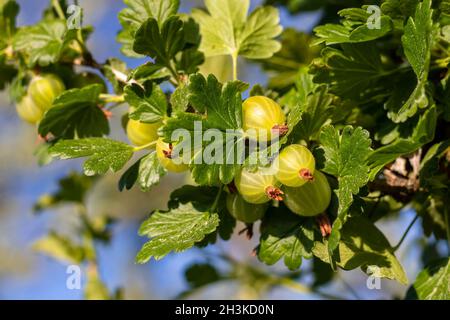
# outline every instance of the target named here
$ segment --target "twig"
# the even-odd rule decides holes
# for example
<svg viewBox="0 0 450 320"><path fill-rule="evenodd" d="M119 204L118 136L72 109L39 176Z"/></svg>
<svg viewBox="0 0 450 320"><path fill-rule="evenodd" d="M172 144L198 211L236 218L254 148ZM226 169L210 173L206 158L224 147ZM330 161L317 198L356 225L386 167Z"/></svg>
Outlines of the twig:
<svg viewBox="0 0 450 320"><path fill-rule="evenodd" d="M419 216L417 213L416 215L407 228L401 238L398 244L392 248L393 253L394 252L397 251L402 244L410 230L415 223L419 217Z"/></svg>
<svg viewBox="0 0 450 320"><path fill-rule="evenodd" d="M53 0L52 3L53 6L55 10L58 15L59 18L65 20L66 18L63 10L62 9L58 0Z"/></svg>

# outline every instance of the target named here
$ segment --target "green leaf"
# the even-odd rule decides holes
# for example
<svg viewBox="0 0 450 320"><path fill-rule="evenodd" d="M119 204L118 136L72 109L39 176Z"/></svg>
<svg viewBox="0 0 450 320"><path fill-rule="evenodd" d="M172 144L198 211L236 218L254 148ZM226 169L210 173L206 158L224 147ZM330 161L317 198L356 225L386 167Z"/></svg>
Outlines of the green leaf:
<svg viewBox="0 0 450 320"><path fill-rule="evenodd" d="M310 64L314 58L319 56L321 48L320 46L312 47L310 46L312 37L306 33L300 32L294 29L289 28L284 30L281 36L281 42L282 46L281 50L277 52L270 58L262 61L263 69L270 72L269 88L280 90L285 90L294 84L297 80L300 68L304 68Z"/></svg>
<svg viewBox="0 0 450 320"><path fill-rule="evenodd" d="M127 7L122 10L119 14L119 20L123 28L121 32L118 34L117 41L123 45L121 50L124 55L131 57L142 57L133 51L134 36L139 27L149 18L154 18L160 26L170 17L176 14L179 8L179 0L124 0L124 2Z"/></svg>
<svg viewBox="0 0 450 320"><path fill-rule="evenodd" d="M4 55L0 55L0 90L4 90L7 85L7 84L11 83L16 76L17 75L17 71L15 67L10 65L6 63L6 58Z"/></svg>
<svg viewBox="0 0 450 320"><path fill-rule="evenodd" d="M194 208L192 204L186 204L166 212L155 211L141 226L139 232L140 235L149 237L150 241L143 246L136 258L137 263L146 263L153 257L156 261L162 258L172 251L180 252L190 248L196 243L204 239L206 235L214 232L219 224L219 218L216 213L202 212Z"/></svg>
<svg viewBox="0 0 450 320"><path fill-rule="evenodd" d="M121 170L130 159L134 152L133 147L124 143L103 138L85 138L87 139L73 140L62 140L57 142L50 150L52 156L57 157L64 160L84 157L88 157L84 165L84 172L87 176L100 175L104 174L110 170L114 172Z"/></svg>
<svg viewBox="0 0 450 320"><path fill-rule="evenodd" d="M431 54L431 46L434 33L432 29L433 22L432 17L433 11L431 8L431 0L425 0L417 5L415 16L409 18L405 28L404 34L402 37L402 42L405 54L413 69L417 77L417 83L410 96L401 106L399 109L390 107L389 101L387 107L390 110L389 117L395 122L403 122L417 113L418 109L429 106L429 102L426 95L425 88L428 77ZM396 90L401 93L402 87Z"/></svg>
<svg viewBox="0 0 450 320"><path fill-rule="evenodd" d="M174 92L172 94L170 98L170 102L172 106L172 112L176 113L185 112L189 104L189 90L188 86L187 86L183 84L183 85L178 86Z"/></svg>
<svg viewBox="0 0 450 320"><path fill-rule="evenodd" d="M191 288L197 288L205 286L218 281L222 279L222 278L216 268L210 264L193 264L186 269L185 274L186 279L189 284Z"/></svg>
<svg viewBox="0 0 450 320"><path fill-rule="evenodd" d="M10 1L4 0L0 2L0 50L6 47L10 44L12 37L16 31L16 20L18 13L19 15L20 8L16 1L12 0Z"/></svg>
<svg viewBox="0 0 450 320"><path fill-rule="evenodd" d="M406 298L409 299L432 300L450 300L450 258L446 258L434 262L421 271L417 277L416 280L408 292Z"/></svg>
<svg viewBox="0 0 450 320"><path fill-rule="evenodd" d="M368 159L368 163L370 167L370 180L374 180L378 174L384 167L386 165L392 162L399 157L408 154L413 153L423 145L433 140L436 127L437 116L436 107L434 106L429 109L420 117L412 135L410 138L406 138L398 139L391 144L380 148L373 152Z"/></svg>
<svg viewBox="0 0 450 320"><path fill-rule="evenodd" d="M30 66L38 65L45 66L58 62L65 45L73 34L74 33L66 32L66 25L65 21L59 20L49 20L47 21L43 21L35 25L21 28L14 37L13 48L17 51L25 51L29 56L29 62Z"/></svg>
<svg viewBox="0 0 450 320"><path fill-rule="evenodd" d="M340 267L346 270L351 270L361 266L363 271L375 277L386 278L396 280L402 284L407 284L408 280L403 268L400 263L392 252L392 249L388 241L380 230L370 221L362 217L353 217L348 219L341 231L341 238L338 244L338 249L333 252L333 261ZM314 255L327 263L331 263L328 250L329 244L326 240L323 242L316 242L313 251Z"/></svg>
<svg viewBox="0 0 450 320"><path fill-rule="evenodd" d="M190 76L189 93L189 100L192 106L198 111L206 114L206 116L188 113L177 113L175 117L170 118L162 129L161 133L167 141L180 142L171 140L173 132L180 129L186 130L189 134L191 140L183 143L190 153L191 161L190 165L193 179L200 185L216 186L220 183L227 184L231 182L240 167L244 141L245 137L241 129L242 123L242 103L241 92L249 86L241 81L228 82L223 87L212 74L206 79L200 74ZM209 129L215 129L209 131L212 135L209 139L197 140L202 141L202 145L195 145L192 139L198 139L203 131L208 132ZM212 161L204 161L209 155Z"/></svg>
<svg viewBox="0 0 450 320"><path fill-rule="evenodd" d="M154 59L158 65L162 65L166 66L170 65L170 60L174 58L177 53L183 50L185 44L184 40L183 23L179 17L173 16L166 20L160 28L156 19L149 19L143 23L136 33L133 49L137 53L146 55Z"/></svg>
<svg viewBox="0 0 450 320"><path fill-rule="evenodd" d="M156 152L153 152L145 156L140 159L123 174L119 182L119 190L122 191L125 189L130 190L134 185L137 182L142 192L146 192L159 183L161 179L167 172L161 165L157 157Z"/></svg>
<svg viewBox="0 0 450 320"><path fill-rule="evenodd" d="M202 74L195 74L190 77L189 92L190 90L189 100L193 107L200 112L206 112L207 116L205 124L208 128L216 128L221 130L232 129L238 129L242 128L242 100L241 93L248 89L248 84L238 81L227 82L224 86L219 82L214 75L209 75L206 80Z"/></svg>
<svg viewBox="0 0 450 320"><path fill-rule="evenodd" d="M312 65L311 70L314 75L314 82L319 83L325 83L330 85L330 91L343 98L364 102L371 99L389 95L391 79L390 71L385 69L381 61L381 56L379 50L371 44L364 43L358 44L341 44L342 50L343 51L329 47L325 48L322 52L322 62L318 63Z"/></svg>
<svg viewBox="0 0 450 320"><path fill-rule="evenodd" d="M74 89L66 91L56 98L51 109L45 114L44 118L39 125L39 134L45 137L50 133L57 137L69 139L77 137L79 138L90 137L99 137L109 133L109 124L105 114L98 104L100 95L104 87L99 84L94 84L80 89Z"/></svg>
<svg viewBox="0 0 450 320"><path fill-rule="evenodd" d="M291 270L295 270L299 268L302 262L302 257L308 259L312 258L312 249L314 245L314 220L302 218L288 211L285 207L277 208L271 207L263 219L261 227L261 233L260 244L258 250L258 258L263 262L269 265L274 264L284 257L284 264Z"/></svg>
<svg viewBox="0 0 450 320"><path fill-rule="evenodd" d="M341 133L332 126L327 126L322 129L320 137L320 141L324 152L325 164L323 171L336 177L338 181L338 188L334 191L338 199L339 204L338 209L338 215L332 226L332 232L329 238L329 246L331 251L337 248L340 237L340 231L347 219L347 213L353 201L353 195L359 194L359 189L368 182L368 176L369 168L366 163L366 161L371 152L371 142L368 132L360 127L354 128L350 126L346 126Z"/></svg>
<svg viewBox="0 0 450 320"><path fill-rule="evenodd" d="M125 100L134 110L129 115L130 119L137 120L146 123L154 123L162 120L167 114L167 101L166 96L162 90L158 85L150 83L150 86L148 86L144 89L137 85L129 85L124 88Z"/></svg>
<svg viewBox="0 0 450 320"><path fill-rule="evenodd" d="M316 136L320 131L322 127L330 118L334 109L332 105L333 97L332 95L328 94L326 86L320 86L310 95L307 98L306 104L300 107L301 111L301 119L292 130L288 139L297 142L303 140L308 141Z"/></svg>
<svg viewBox="0 0 450 320"><path fill-rule="evenodd" d="M47 194L41 197L35 205L33 210L40 211L66 202L73 203L84 203L85 198L86 194L92 186L94 181L91 177L87 177L76 172L71 172L68 176L63 178L58 181L59 189L52 194Z"/></svg>
<svg viewBox="0 0 450 320"><path fill-rule="evenodd" d="M79 246L75 244L69 239L54 232L50 232L48 235L36 241L33 245L33 249L36 251L59 261L66 264L79 264L83 261L85 256L85 252L84 248Z"/></svg>
<svg viewBox="0 0 450 320"><path fill-rule="evenodd" d="M194 186L186 185L171 192L169 206L171 208L175 208L179 206L179 204L186 204L191 203L196 208L201 211L208 211L215 199L219 191L219 187ZM217 203L217 207L216 209L220 220L220 224L214 233L209 234L206 240L211 243L215 242L218 234L222 240L229 240L232 236L236 221L228 211L226 204L226 193L223 191Z"/></svg>
<svg viewBox="0 0 450 320"><path fill-rule="evenodd" d="M367 11L367 7L361 8L349 8L339 11L339 15L343 18L342 24L327 24L318 26L314 30L317 40L313 42L313 45L319 44L324 42L328 45L343 43L355 43L371 41L383 37L392 31L393 25L389 16L381 15L379 22L379 27L369 28L370 17L373 15Z"/></svg>
<svg viewBox="0 0 450 320"><path fill-rule="evenodd" d="M138 183L140 187L143 192L149 191L151 187L159 183L161 178L166 174L166 170L162 167L157 157L156 152L154 152L142 158L139 166Z"/></svg>
<svg viewBox="0 0 450 320"><path fill-rule="evenodd" d="M433 11L431 8L431 0L425 0L418 4L416 8L415 16L409 18L405 28L404 34L402 38L402 42L405 54L416 74L419 80L422 78L423 74L428 72L431 54L430 49L432 38L432 26L433 22L432 17Z"/></svg>
<svg viewBox="0 0 450 320"><path fill-rule="evenodd" d="M446 140L432 146L423 158L420 165L420 178L421 186L430 190L437 190L442 189L449 188L448 178L445 173L441 171L441 167L440 166L442 158L446 156L448 151L450 147L450 140ZM445 182L443 184L441 180Z"/></svg>
<svg viewBox="0 0 450 320"><path fill-rule="evenodd" d="M260 7L253 12L247 18L250 2L249 0L205 0L205 5L208 12L196 9L193 10L192 15L199 24L202 38L200 50L204 52L207 57L220 55L243 56L250 59L262 59L269 58L281 48L279 42L273 39L281 33L282 28L279 24L279 15L277 10L272 7Z"/></svg>

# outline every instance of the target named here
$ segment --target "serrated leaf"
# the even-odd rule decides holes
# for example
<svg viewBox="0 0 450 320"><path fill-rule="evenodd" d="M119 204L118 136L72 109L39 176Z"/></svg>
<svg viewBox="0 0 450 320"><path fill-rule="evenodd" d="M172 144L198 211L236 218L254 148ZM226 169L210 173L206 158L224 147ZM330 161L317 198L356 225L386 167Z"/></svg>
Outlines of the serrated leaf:
<svg viewBox="0 0 450 320"><path fill-rule="evenodd" d="M149 237L150 241L143 246L136 258L137 263L147 263L152 257L156 260L159 260L171 252L180 252L190 248L197 242L203 240L205 236L215 231L219 223L219 218L217 213L203 212L197 210L190 204L181 205L177 208L166 212L155 211L141 226L139 232L140 235Z"/></svg>
<svg viewBox="0 0 450 320"><path fill-rule="evenodd" d="M419 80L422 78L424 72L428 72L430 56L430 48L432 36L431 28L433 23L432 18L433 11L431 8L431 0L425 0L418 4L416 8L415 16L409 18L405 28L404 34L402 38L402 42L405 54L416 74Z"/></svg>
<svg viewBox="0 0 450 320"><path fill-rule="evenodd" d="M433 22L432 17L431 0L425 0L417 5L415 16L408 19L402 38L402 42L405 54L413 69L417 77L416 85L409 97L406 101L393 101L395 102L404 102L401 104L392 106L392 101L388 101L386 108L390 111L388 115L395 122L403 122L416 114L419 109L427 107L429 103L425 92L429 69L431 53L431 44L433 36L432 26ZM401 93L403 88L397 88L397 92Z"/></svg>
<svg viewBox="0 0 450 320"><path fill-rule="evenodd" d="M359 194L359 189L368 182L368 176L369 168L366 161L371 152L371 142L368 132L360 127L354 128L350 126L346 126L341 133L332 126L323 127L320 137L321 148L324 152L325 164L322 170L327 173L336 177L338 181L338 188L334 191L338 199L339 204L338 209L338 215L332 226L332 232L330 236L328 245L331 251L337 248L340 237L340 231L347 219L348 210L353 201L353 195Z"/></svg>
<svg viewBox="0 0 450 320"><path fill-rule="evenodd" d="M248 88L248 84L238 81L227 82L224 86L219 82L214 75L209 75L206 80L202 74L195 74L190 77L189 92L190 90L189 99L190 103L200 112L207 112L205 124L208 128L215 128L223 130L230 129L238 129L242 128L242 100L241 93Z"/></svg>
<svg viewBox="0 0 450 320"><path fill-rule="evenodd" d="M157 157L156 152L153 152L145 156L140 159L134 164L124 173L119 181L119 191L123 191L125 189L130 190L137 182L142 192L146 192L150 190L153 186L158 184L162 178L167 172L161 165Z"/></svg>
<svg viewBox="0 0 450 320"><path fill-rule="evenodd" d="M281 47L279 43L273 39L281 33L282 28L279 24L279 18L278 11L272 7L260 7L253 12L247 17L250 1L248 0L205 0L205 5L208 12L195 9L191 14L200 25L202 39L200 50L204 52L207 57L221 55L244 56L250 59L262 59L271 57Z"/></svg>
<svg viewBox="0 0 450 320"><path fill-rule="evenodd" d="M284 257L284 264L291 270L295 270L299 268L302 262L302 257L308 259L312 258L312 249L314 245L314 220L300 217L288 211L285 207L277 208L271 207L264 217L261 228L261 233L260 244L258 250L258 258L263 262L269 265L273 265Z"/></svg>
<svg viewBox="0 0 450 320"><path fill-rule="evenodd" d="M182 51L185 44L184 40L183 23L179 17L173 16L166 20L161 27L158 25L158 21L152 18L145 21L141 26L136 33L133 49L136 52L151 57L156 61L158 65L169 65L171 60L178 52Z"/></svg>
<svg viewBox="0 0 450 320"><path fill-rule="evenodd" d="M67 41L74 35L70 32L66 32L66 23L61 20L49 20L47 21L43 21L33 26L29 26L21 28L14 37L14 41L13 44L14 50L26 52L29 56L29 64L32 66L36 65L45 66L55 63L58 61Z"/></svg>
<svg viewBox="0 0 450 320"><path fill-rule="evenodd" d="M417 277L415 282L408 292L406 298L409 299L432 300L450 300L450 258L446 258L434 262L421 271Z"/></svg>
<svg viewBox="0 0 450 320"><path fill-rule="evenodd" d="M311 70L314 75L314 82L319 83L325 83L330 85L330 91L343 98L350 99L357 101L367 101L380 96L387 96L391 85L391 79L390 71L385 69L381 61L381 56L379 50L372 45L365 43L357 44L341 44L342 50L335 49L330 47L325 48L322 52L322 62L311 65Z"/></svg>
<svg viewBox="0 0 450 320"><path fill-rule="evenodd" d="M172 106L172 112L176 113L185 112L189 104L189 91L188 86L184 85L179 85L176 89L172 94L170 98L170 102Z"/></svg>
<svg viewBox="0 0 450 320"><path fill-rule="evenodd" d="M287 28L281 35L281 42L282 46L281 50L277 52L270 58L262 61L262 63L264 70L270 71L269 88L280 90L285 90L297 82L300 73L299 69L304 68L310 64L313 59L319 56L321 50L321 46L311 47L311 43L312 37L309 35L291 28Z"/></svg>
<svg viewBox="0 0 450 320"><path fill-rule="evenodd" d="M138 183L140 187L143 192L149 191L151 187L159 183L161 179L167 172L161 165L157 157L156 151L142 158L139 166Z"/></svg>
<svg viewBox="0 0 450 320"><path fill-rule="evenodd" d="M361 8L349 8L342 10L338 13L343 19L342 24L327 24L318 26L314 30L317 40L313 42L313 46L324 42L328 45L343 43L355 43L371 41L383 37L392 31L393 25L389 16L381 15L379 19L379 27L374 25L374 29L369 27L369 23L375 22L370 20L372 13L368 12L366 7Z"/></svg>
<svg viewBox="0 0 450 320"><path fill-rule="evenodd" d="M66 264L80 264L84 260L85 254L84 248L75 244L69 239L54 232L50 232L49 234L42 238L36 241L33 245L33 249L36 251Z"/></svg>
<svg viewBox="0 0 450 320"><path fill-rule="evenodd" d="M56 137L69 139L73 138L96 137L102 136L109 133L109 124L105 114L102 109L98 106L99 101L99 97L103 90L103 86L99 84L95 84L79 89L74 89L63 92L53 103L53 107L45 114L44 118L39 125L39 134L44 137L51 133Z"/></svg>
<svg viewBox="0 0 450 320"><path fill-rule="evenodd" d="M71 140L62 140L57 142L50 150L52 156L57 157L64 160L84 157L88 157L84 165L84 172L87 176L102 175L109 171L116 172L122 169L131 158L134 152L133 147L125 143L104 138L85 138L87 139Z"/></svg>
<svg viewBox="0 0 450 320"><path fill-rule="evenodd" d="M399 139L389 145L379 148L372 153L368 159L368 163L370 167L370 180L374 180L381 169L386 165L392 162L399 157L408 154L412 153L418 149L423 145L433 140L435 131L437 118L436 107L434 106L429 109L420 117L412 135L410 138Z"/></svg>
<svg viewBox="0 0 450 320"><path fill-rule="evenodd" d="M392 252L392 249L388 241L380 230L370 221L362 217L353 217L348 219L341 231L341 238L337 246L338 250L335 250L333 254L333 261L340 267L346 270L351 270L361 266L363 271L375 277L386 278L396 280L402 284L407 284L408 280L404 270L400 263ZM329 252L327 242L316 242L313 251L314 255L326 263L330 263Z"/></svg>
<svg viewBox="0 0 450 320"><path fill-rule="evenodd" d="M137 85L129 85L124 88L125 101L133 108L129 115L130 119L137 120L146 123L154 123L160 121L167 115L167 100L166 96L160 87L155 84L151 84L144 89Z"/></svg>
<svg viewBox="0 0 450 320"><path fill-rule="evenodd" d="M173 191L170 196L169 207L177 207L181 204L185 204L190 203L199 210L207 210L215 200L220 188L215 187L196 186L186 185ZM229 240L232 236L236 221L228 211L226 204L226 195L223 191L217 203L217 211L220 220L220 224L214 233L209 234L206 240L210 243L215 242L218 234L222 240Z"/></svg>
<svg viewBox="0 0 450 320"><path fill-rule="evenodd" d="M133 45L135 33L140 26L149 18L154 18L160 26L170 17L177 13L179 6L179 0L124 0L124 2L127 7L122 10L119 14L119 20L122 26L123 30L118 34L117 39L123 46L121 50L124 55L135 58L143 56L136 54L133 50Z"/></svg>
<svg viewBox="0 0 450 320"><path fill-rule="evenodd" d="M308 141L319 133L323 125L328 121L332 114L333 107L331 104L333 100L333 95L328 94L326 86L319 86L312 94L307 97L307 100L303 106L299 107L301 111L301 120L298 121L289 136L289 140L296 142L303 140Z"/></svg>

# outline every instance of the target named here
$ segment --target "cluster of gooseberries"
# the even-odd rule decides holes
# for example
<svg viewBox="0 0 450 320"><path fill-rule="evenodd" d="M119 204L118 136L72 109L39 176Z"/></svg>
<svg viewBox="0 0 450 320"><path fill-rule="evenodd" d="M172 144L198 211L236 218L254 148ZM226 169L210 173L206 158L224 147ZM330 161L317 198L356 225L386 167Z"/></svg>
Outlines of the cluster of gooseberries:
<svg viewBox="0 0 450 320"><path fill-rule="evenodd" d="M229 211L236 219L248 223L252 223L262 218L271 200L283 201L292 212L302 216L315 216L325 212L331 200L331 189L324 174L315 169L315 158L305 146L294 144L283 149L274 162L275 165L267 169L261 168L254 172L243 168L235 178L234 184L237 190L228 194L226 203ZM272 99L262 96L253 96L243 102L243 128L248 134L249 139L270 141L277 135L281 136L287 133L286 117L281 107ZM17 111L20 117L26 121L35 124L40 122L45 112L52 107L54 99L65 90L64 84L56 75L47 74L34 77L29 85L27 95L17 104ZM173 145L165 142L158 135L158 129L163 125L162 121L151 123L145 123L137 120L129 119L126 128L128 138L137 148L156 148L157 157L163 167L170 172L183 172L188 170L188 165L174 160L172 156ZM98 81L89 77L85 78L92 84ZM88 84L84 80L82 85Z"/></svg>
<svg viewBox="0 0 450 320"><path fill-rule="evenodd" d="M16 111L21 119L31 124L37 124L41 122L46 112L52 108L54 100L66 90L66 87L61 78L54 74L46 73L47 74L35 75L34 74L28 86L26 93L16 105ZM70 88L81 88L93 84L102 84L102 92L106 92L106 85L101 77L93 73L85 72L74 75L69 81Z"/></svg>
<svg viewBox="0 0 450 320"><path fill-rule="evenodd" d="M46 111L47 111L52 107L54 99L58 96L65 90L65 86L61 79L55 75L51 74L35 75L29 85L26 94L15 107L20 118L29 123L36 124L41 121Z"/></svg>
<svg viewBox="0 0 450 320"><path fill-rule="evenodd" d="M292 144L283 149L273 163L272 168L261 168L255 171L251 171L243 168L235 178L234 183L238 192L227 194L227 207L230 213L238 220L248 223L253 223L263 217L270 201L283 201L290 210L298 215L310 217L319 215L325 212L331 201L331 188L324 174L315 168L315 159L313 155L304 145ZM243 105L244 129L257 129L252 132L260 132L267 131L262 135L257 135L250 137L256 139L268 137L272 138L276 134L283 135L287 129L285 124L286 119L282 109L276 102L266 97L258 97L248 98Z"/></svg>

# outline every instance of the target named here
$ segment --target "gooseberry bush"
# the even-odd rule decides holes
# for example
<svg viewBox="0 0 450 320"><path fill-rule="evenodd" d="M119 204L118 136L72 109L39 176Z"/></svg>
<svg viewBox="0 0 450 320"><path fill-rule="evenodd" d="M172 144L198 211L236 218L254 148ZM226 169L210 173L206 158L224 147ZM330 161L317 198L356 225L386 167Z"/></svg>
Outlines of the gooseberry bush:
<svg viewBox="0 0 450 320"><path fill-rule="evenodd" d="M152 212L139 229L139 234L149 240L136 255L136 263L143 263L197 246L202 248L231 237L238 221L245 223L247 236L260 238L254 253L261 263L269 265L282 261L294 279L304 259L313 259L313 271L318 285L332 281L334 271L360 268L363 272L410 286L407 297L425 299L450 299L450 261L448 256L429 263L416 279L408 279L396 252L409 230L398 230L398 239L388 239L375 224L379 220L399 216L404 208L414 210L422 223L423 238L434 243L449 238L450 116L450 4L449 0L317 1L271 0L250 12L250 0L204 0L204 7L179 14L180 0L124 0L125 7L118 16L122 28L116 36L124 55L144 62L133 70L116 57L100 62L90 53L87 42L94 28L83 25L82 16L73 18L74 7L67 0L51 1L40 22L30 26L16 26L19 5L14 0L0 0L0 88L7 90L17 109L17 116L35 126L42 143L35 153L40 165L48 165L54 158L65 159L84 158L83 174L72 173L60 181L60 191L43 197L35 204L38 211L64 203L75 203L81 211L83 243L77 244L55 232L38 241L34 248L63 261L88 264L87 298L112 298L121 296L107 291L99 276L94 242L109 242L109 218L90 219L83 204L95 180L109 172L118 173L118 188L122 193L136 186L146 193L169 173L190 175L192 182L173 191L166 209ZM310 35L281 26L279 10L283 6L293 12L322 9L322 19ZM224 279L212 265L194 265L186 274L194 288ZM267 85L240 81L239 61L251 61L260 65L270 78ZM109 139L112 109L123 110L123 126L129 141ZM276 283L270 274L265 277ZM390 244L402 237L397 245Z"/></svg>

